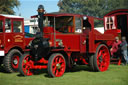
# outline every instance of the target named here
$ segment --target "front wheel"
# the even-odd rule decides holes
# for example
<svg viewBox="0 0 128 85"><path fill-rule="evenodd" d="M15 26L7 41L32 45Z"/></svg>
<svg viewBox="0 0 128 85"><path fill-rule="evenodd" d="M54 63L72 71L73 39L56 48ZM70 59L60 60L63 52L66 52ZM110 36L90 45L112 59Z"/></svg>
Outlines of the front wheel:
<svg viewBox="0 0 128 85"><path fill-rule="evenodd" d="M33 72L31 68L33 63L32 58L29 54L25 54L20 58L19 67L19 71L21 75L25 76L29 76L33 75Z"/></svg>
<svg viewBox="0 0 128 85"><path fill-rule="evenodd" d="M63 55L59 53L55 53L51 55L48 61L48 74L52 77L59 77L63 75L65 71L66 67L66 64L65 59Z"/></svg>
<svg viewBox="0 0 128 85"><path fill-rule="evenodd" d="M9 73L16 72L18 71L19 59L22 55L22 54L19 50L15 49L14 49L10 51L9 52L4 58L3 60L4 70L5 68L6 72L11 72Z"/></svg>
<svg viewBox="0 0 128 85"><path fill-rule="evenodd" d="M95 71L99 71L102 72L107 70L109 66L110 62L110 54L109 50L107 46L103 44L101 44L97 47L96 52L93 57L93 63L94 69Z"/></svg>

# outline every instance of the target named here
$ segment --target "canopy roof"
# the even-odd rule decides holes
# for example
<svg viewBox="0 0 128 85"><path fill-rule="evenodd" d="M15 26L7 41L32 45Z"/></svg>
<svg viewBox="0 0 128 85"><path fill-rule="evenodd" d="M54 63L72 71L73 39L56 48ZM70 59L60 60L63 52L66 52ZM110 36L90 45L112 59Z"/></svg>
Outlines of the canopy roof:
<svg viewBox="0 0 128 85"><path fill-rule="evenodd" d="M46 16L52 16L56 17L67 16L76 16L81 17L85 16L89 18L90 17L96 19L103 20L101 18L97 18L95 17L89 16L78 14L66 13L54 12L50 13L47 13L43 15ZM39 15L33 15L35 16L31 16L31 18L34 18L38 16Z"/></svg>
<svg viewBox="0 0 128 85"><path fill-rule="evenodd" d="M128 9L119 9L111 11L104 16L118 15L127 14L128 14Z"/></svg>
<svg viewBox="0 0 128 85"><path fill-rule="evenodd" d="M10 15L4 14L0 14L0 16L8 18L24 18L20 16Z"/></svg>

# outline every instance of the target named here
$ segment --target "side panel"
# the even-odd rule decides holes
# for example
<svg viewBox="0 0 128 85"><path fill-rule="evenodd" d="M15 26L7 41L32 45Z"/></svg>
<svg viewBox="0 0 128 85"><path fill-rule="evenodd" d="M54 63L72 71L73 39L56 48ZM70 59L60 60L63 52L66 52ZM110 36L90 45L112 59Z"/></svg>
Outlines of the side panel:
<svg viewBox="0 0 128 85"><path fill-rule="evenodd" d="M95 48L95 35L93 31L92 30L89 34L89 53L95 53L96 49Z"/></svg>
<svg viewBox="0 0 128 85"><path fill-rule="evenodd" d="M59 39L61 39L65 48L65 50L70 51L80 51L80 35L78 34L56 34L56 40Z"/></svg>
<svg viewBox="0 0 128 85"><path fill-rule="evenodd" d="M97 42L101 42L102 43L103 42L107 44L108 45L110 45L113 40L114 42L115 36L112 34L97 34L95 33L97 32L93 31L89 33L89 52L91 53L95 53L97 45L96 44Z"/></svg>
<svg viewBox="0 0 128 85"><path fill-rule="evenodd" d="M86 35L80 35L80 53L85 53L86 51L86 46L88 41L86 39Z"/></svg>
<svg viewBox="0 0 128 85"><path fill-rule="evenodd" d="M14 42L13 33L5 33L5 34L4 38L5 36L4 41L5 42L4 45L5 53L7 53L10 48L13 47Z"/></svg>

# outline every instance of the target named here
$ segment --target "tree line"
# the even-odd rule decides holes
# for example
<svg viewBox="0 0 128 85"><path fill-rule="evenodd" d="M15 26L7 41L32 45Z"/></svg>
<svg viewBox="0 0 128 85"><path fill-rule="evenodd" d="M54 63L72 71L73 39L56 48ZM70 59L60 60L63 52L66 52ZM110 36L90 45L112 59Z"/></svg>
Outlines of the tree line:
<svg viewBox="0 0 128 85"><path fill-rule="evenodd" d="M59 12L70 13L82 14L90 16L98 17L100 18L102 17L107 13L112 10L119 9L128 9L128 0L59 0L58 4L59 10ZM0 0L0 14L15 14L14 8L16 7L17 9L20 5L20 1L18 0Z"/></svg>
<svg viewBox="0 0 128 85"><path fill-rule="evenodd" d="M128 9L128 0L59 0L58 4L59 8L60 13L61 12L72 13L82 14L86 15L91 16L102 18L104 15L110 11L118 9Z"/></svg>
<svg viewBox="0 0 128 85"><path fill-rule="evenodd" d="M20 5L20 4L19 0L0 0L0 14L15 14L14 8L16 7L17 9Z"/></svg>

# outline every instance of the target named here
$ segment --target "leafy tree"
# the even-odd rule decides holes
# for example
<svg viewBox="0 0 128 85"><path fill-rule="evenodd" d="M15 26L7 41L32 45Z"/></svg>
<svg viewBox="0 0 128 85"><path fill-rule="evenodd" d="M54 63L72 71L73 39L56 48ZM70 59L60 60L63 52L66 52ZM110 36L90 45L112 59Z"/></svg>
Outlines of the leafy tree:
<svg viewBox="0 0 128 85"><path fill-rule="evenodd" d="M119 9L128 8L128 0L59 0L58 5L60 9L60 12L63 12L74 13L87 15L89 16L102 17L107 13L112 10Z"/></svg>
<svg viewBox="0 0 128 85"><path fill-rule="evenodd" d="M17 9L20 4L21 3L17 0L0 0L0 13L3 14L15 14L14 10L13 10L15 6Z"/></svg>

